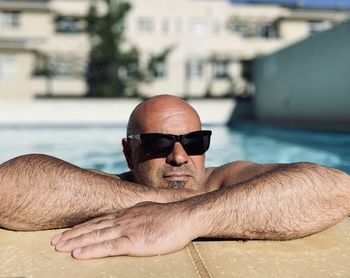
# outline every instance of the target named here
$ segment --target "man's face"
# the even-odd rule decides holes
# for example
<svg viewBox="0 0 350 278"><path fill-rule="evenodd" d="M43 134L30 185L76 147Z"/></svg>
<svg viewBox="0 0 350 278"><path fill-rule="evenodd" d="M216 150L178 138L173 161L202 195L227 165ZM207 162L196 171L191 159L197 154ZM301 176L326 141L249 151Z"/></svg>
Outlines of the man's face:
<svg viewBox="0 0 350 278"><path fill-rule="evenodd" d="M199 189L204 182L205 166L205 155L201 155L189 156L184 149L180 142L176 142L171 153L164 157L154 158L147 155L141 144L141 140L132 140L123 144L128 144L129 152L128 161L136 182L153 187L174 188L179 188L183 187L191 189ZM201 125L197 116L194 112L188 109L178 109L174 108L156 113L146 113L142 119L138 129L138 133L162 133L178 135L186 134L201 129Z"/></svg>

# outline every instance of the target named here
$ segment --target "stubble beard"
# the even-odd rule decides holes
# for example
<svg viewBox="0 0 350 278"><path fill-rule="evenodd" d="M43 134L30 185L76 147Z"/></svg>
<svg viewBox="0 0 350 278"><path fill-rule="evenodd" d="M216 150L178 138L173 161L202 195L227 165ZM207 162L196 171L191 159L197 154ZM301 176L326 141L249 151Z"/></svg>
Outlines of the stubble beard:
<svg viewBox="0 0 350 278"><path fill-rule="evenodd" d="M161 187L165 187L172 189L180 189L185 188L188 186L193 189L196 189L202 186L201 185L203 180L203 173L199 174L195 172L195 170L190 167L186 166L178 167L165 166L159 169L156 173L156 178L149 176L149 168L143 165L139 165L142 166L139 168L137 173L138 179L135 179L135 181L150 187L157 188ZM195 185L191 182L183 180L168 180L161 186L161 180L165 181L164 180L164 173L168 172L174 172L183 173L191 175L194 180ZM134 173L133 173L135 178L135 171Z"/></svg>
<svg viewBox="0 0 350 278"><path fill-rule="evenodd" d="M169 181L168 183L168 187L172 189L175 189L184 188L186 183L184 182L186 181Z"/></svg>
<svg viewBox="0 0 350 278"><path fill-rule="evenodd" d="M170 173L168 172L175 173L180 173L187 174L193 177L194 179L196 176L196 174L194 170L190 167L186 165L183 165L179 167L176 167L168 166L167 165L158 170L158 178L161 179L164 177L165 173ZM167 180L166 183L167 187L173 189L178 189L185 188L188 182L189 181L181 180Z"/></svg>

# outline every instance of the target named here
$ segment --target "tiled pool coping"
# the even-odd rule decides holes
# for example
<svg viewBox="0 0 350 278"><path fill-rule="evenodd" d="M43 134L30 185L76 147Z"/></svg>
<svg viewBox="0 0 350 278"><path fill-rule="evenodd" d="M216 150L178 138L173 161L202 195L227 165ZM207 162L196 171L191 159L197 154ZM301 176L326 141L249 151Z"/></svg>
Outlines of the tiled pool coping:
<svg viewBox="0 0 350 278"><path fill-rule="evenodd" d="M53 248L49 243L52 236L58 232L55 230L36 232L15 232L0 230L0 277L129 277L283 277L350 277L350 219L348 218L330 229L314 235L300 239L282 242L274 241L235 241L229 240L195 241L180 251L166 255L151 257L114 257L84 261L76 261L68 254L55 252Z"/></svg>

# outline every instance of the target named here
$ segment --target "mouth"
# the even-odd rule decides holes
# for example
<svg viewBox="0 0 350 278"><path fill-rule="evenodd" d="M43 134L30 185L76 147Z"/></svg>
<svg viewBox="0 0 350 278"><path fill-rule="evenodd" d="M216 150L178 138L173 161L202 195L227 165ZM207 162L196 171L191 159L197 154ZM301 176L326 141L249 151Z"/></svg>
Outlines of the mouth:
<svg viewBox="0 0 350 278"><path fill-rule="evenodd" d="M191 178L191 176L186 174L169 174L162 176L165 178L163 179L174 181L185 181Z"/></svg>

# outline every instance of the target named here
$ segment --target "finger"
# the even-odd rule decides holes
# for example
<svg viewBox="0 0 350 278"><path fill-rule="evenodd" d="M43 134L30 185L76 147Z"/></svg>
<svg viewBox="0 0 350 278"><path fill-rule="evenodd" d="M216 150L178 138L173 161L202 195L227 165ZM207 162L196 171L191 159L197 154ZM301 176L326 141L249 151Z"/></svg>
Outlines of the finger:
<svg viewBox="0 0 350 278"><path fill-rule="evenodd" d="M69 252L76 248L90 245L118 238L121 236L121 228L117 226L118 227L114 226L95 230L88 233L77 236L64 241L59 242L55 247L56 251L63 252Z"/></svg>
<svg viewBox="0 0 350 278"><path fill-rule="evenodd" d="M125 255L129 254L132 246L130 240L126 237L122 237L120 238L106 241L96 244L74 249L72 252L72 256L77 259L82 260L112 256Z"/></svg>
<svg viewBox="0 0 350 278"><path fill-rule="evenodd" d="M60 240L64 232L57 234L53 237L52 237L51 241L51 245L53 245L53 246L57 244ZM71 229L72 228L68 229L71 230ZM67 229L66 231L68 231Z"/></svg>
<svg viewBox="0 0 350 278"><path fill-rule="evenodd" d="M101 220L90 223L88 225L84 225L77 227L75 227L62 233L57 235L52 238L51 243L52 245L56 245L60 243L61 242L66 241L72 238L77 237L81 235L86 234L95 230L96 230L108 227L112 227L115 223L115 219L110 220L106 220L102 219Z"/></svg>
<svg viewBox="0 0 350 278"><path fill-rule="evenodd" d="M107 219L106 216L100 216L102 217L98 217L74 226L73 227L66 230L66 231L56 235L51 239L51 245L55 245L60 241L61 241L63 234L67 234L64 232L70 231L74 229L83 227L88 226L89 226L92 224L101 222L103 219ZM111 217L110 219L112 219Z"/></svg>

